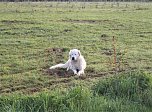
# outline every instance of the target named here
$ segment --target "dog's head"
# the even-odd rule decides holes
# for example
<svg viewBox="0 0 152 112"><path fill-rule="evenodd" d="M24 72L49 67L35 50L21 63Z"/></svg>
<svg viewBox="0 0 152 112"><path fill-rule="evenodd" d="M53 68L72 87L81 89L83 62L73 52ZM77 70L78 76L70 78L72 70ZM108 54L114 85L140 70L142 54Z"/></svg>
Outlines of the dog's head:
<svg viewBox="0 0 152 112"><path fill-rule="evenodd" d="M78 61L76 60L80 57L78 56L81 56L81 54L79 50L77 49L73 49L71 50L70 50L69 54L69 58L73 61Z"/></svg>

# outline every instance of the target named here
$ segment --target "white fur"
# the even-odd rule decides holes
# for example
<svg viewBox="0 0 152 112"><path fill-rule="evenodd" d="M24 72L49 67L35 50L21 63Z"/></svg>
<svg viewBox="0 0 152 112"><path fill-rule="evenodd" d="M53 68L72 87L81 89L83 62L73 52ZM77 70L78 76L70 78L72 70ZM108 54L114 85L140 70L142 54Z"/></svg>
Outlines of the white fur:
<svg viewBox="0 0 152 112"><path fill-rule="evenodd" d="M81 54L79 50L77 49L72 49L71 51L70 49L69 56L69 60L64 64L58 64L54 66L50 67L50 69L61 68L67 68L67 72L69 69L73 70L74 74L76 74L80 76L82 74L84 74L84 70L86 67L86 62L84 58ZM77 71L78 69L78 73Z"/></svg>

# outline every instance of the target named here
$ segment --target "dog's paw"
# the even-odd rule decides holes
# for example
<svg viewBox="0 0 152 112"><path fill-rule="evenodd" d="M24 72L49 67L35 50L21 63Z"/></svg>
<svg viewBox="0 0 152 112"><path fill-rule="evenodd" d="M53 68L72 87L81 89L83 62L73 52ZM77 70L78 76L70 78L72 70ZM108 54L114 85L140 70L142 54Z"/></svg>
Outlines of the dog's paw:
<svg viewBox="0 0 152 112"><path fill-rule="evenodd" d="M76 74L79 76L85 73L83 72L85 71L80 71Z"/></svg>
<svg viewBox="0 0 152 112"><path fill-rule="evenodd" d="M82 74L79 72L76 74L79 76Z"/></svg>
<svg viewBox="0 0 152 112"><path fill-rule="evenodd" d="M73 71L75 75L77 75L77 71L75 70Z"/></svg>

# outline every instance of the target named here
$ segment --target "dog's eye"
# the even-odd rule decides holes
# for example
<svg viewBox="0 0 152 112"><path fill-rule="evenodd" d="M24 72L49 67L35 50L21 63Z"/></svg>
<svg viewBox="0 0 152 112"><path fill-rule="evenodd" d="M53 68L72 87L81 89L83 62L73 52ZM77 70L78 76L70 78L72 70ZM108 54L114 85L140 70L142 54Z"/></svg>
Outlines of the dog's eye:
<svg viewBox="0 0 152 112"><path fill-rule="evenodd" d="M75 55L76 55L76 54L75 53Z"/></svg>

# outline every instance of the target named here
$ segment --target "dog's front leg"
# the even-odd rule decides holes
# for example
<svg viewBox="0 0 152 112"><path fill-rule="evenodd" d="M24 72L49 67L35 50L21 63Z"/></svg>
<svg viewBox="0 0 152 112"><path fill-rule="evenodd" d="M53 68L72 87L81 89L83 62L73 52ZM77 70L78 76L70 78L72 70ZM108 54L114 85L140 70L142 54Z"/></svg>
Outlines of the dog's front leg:
<svg viewBox="0 0 152 112"><path fill-rule="evenodd" d="M74 69L72 69L75 75L77 75L77 71Z"/></svg>
<svg viewBox="0 0 152 112"><path fill-rule="evenodd" d="M84 70L80 70L77 74L79 76L82 74L84 74Z"/></svg>

